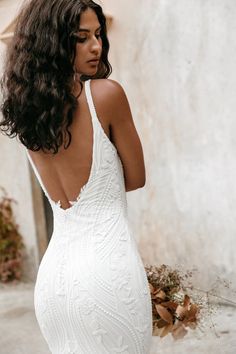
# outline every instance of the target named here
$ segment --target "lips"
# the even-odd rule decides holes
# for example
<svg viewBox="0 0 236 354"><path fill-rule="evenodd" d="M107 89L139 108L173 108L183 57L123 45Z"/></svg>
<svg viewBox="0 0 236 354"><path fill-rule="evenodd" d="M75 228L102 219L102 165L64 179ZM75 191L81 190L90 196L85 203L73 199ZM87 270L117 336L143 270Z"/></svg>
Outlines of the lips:
<svg viewBox="0 0 236 354"><path fill-rule="evenodd" d="M99 62L99 58L95 58L90 60L87 62L94 63L98 63Z"/></svg>

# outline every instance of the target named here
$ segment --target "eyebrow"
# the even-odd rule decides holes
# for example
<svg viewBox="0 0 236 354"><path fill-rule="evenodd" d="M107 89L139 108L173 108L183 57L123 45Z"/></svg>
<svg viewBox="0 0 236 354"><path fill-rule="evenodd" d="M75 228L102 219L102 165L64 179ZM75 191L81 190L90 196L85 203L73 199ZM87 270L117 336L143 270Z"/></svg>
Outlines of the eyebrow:
<svg viewBox="0 0 236 354"><path fill-rule="evenodd" d="M92 32L88 29L79 28L80 29L77 31L81 32L88 32L86 33ZM94 31L97 32L95 31L101 30L101 26L99 27Z"/></svg>

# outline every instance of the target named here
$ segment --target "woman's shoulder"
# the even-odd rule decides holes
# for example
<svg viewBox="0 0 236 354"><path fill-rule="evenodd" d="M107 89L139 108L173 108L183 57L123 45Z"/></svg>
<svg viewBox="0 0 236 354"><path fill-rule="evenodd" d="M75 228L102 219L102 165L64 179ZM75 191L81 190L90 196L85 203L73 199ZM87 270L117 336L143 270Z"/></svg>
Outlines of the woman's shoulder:
<svg viewBox="0 0 236 354"><path fill-rule="evenodd" d="M121 84L116 81L112 79L104 78L106 79L95 79L91 80L92 85L95 87L103 88L109 90L111 90L115 92L118 90L123 90Z"/></svg>
<svg viewBox="0 0 236 354"><path fill-rule="evenodd" d="M125 96L125 92L121 84L114 80L110 79L93 79L95 80L91 80L91 88L95 95L96 96L101 100L109 101L112 104L119 104L124 97Z"/></svg>

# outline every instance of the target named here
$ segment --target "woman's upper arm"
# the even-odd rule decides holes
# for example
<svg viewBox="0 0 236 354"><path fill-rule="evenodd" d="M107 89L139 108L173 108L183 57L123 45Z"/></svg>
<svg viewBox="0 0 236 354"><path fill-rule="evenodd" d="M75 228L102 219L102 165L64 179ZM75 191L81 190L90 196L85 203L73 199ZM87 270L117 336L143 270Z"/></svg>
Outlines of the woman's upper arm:
<svg viewBox="0 0 236 354"><path fill-rule="evenodd" d="M106 104L110 118L110 125L111 139L116 147L123 166L125 179L126 191L133 190L144 186L145 182L145 166L143 152L141 142L135 127L130 108L126 95L122 87L116 82L112 80L106 80L109 87L109 103Z"/></svg>

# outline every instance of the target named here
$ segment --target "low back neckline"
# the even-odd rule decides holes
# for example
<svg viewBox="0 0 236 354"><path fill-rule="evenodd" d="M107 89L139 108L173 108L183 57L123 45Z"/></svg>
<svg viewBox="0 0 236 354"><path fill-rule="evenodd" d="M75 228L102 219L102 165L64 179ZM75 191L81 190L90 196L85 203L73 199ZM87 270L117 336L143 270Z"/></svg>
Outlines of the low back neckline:
<svg viewBox="0 0 236 354"><path fill-rule="evenodd" d="M92 122L92 129L93 133L92 134L93 138L92 145L92 162L91 164L89 176L87 181L80 189L75 200L69 201L68 201L71 206L72 207L65 208L65 209L61 207L61 202L60 200L56 201L52 200L52 199L49 195L46 189L39 173L27 149L26 148L26 153L33 169L36 176L45 194L49 201L52 206L59 207L59 209L65 212L71 209L76 205L78 204L82 195L86 188L89 184L91 180L93 175L95 155L96 138L96 134L95 133L96 129L95 122L99 122L99 125L103 131L103 133L107 136L104 131L97 116L91 92L91 79L85 81L85 94L89 110L90 115ZM106 138L110 141L108 137ZM111 143L113 147L115 146Z"/></svg>

